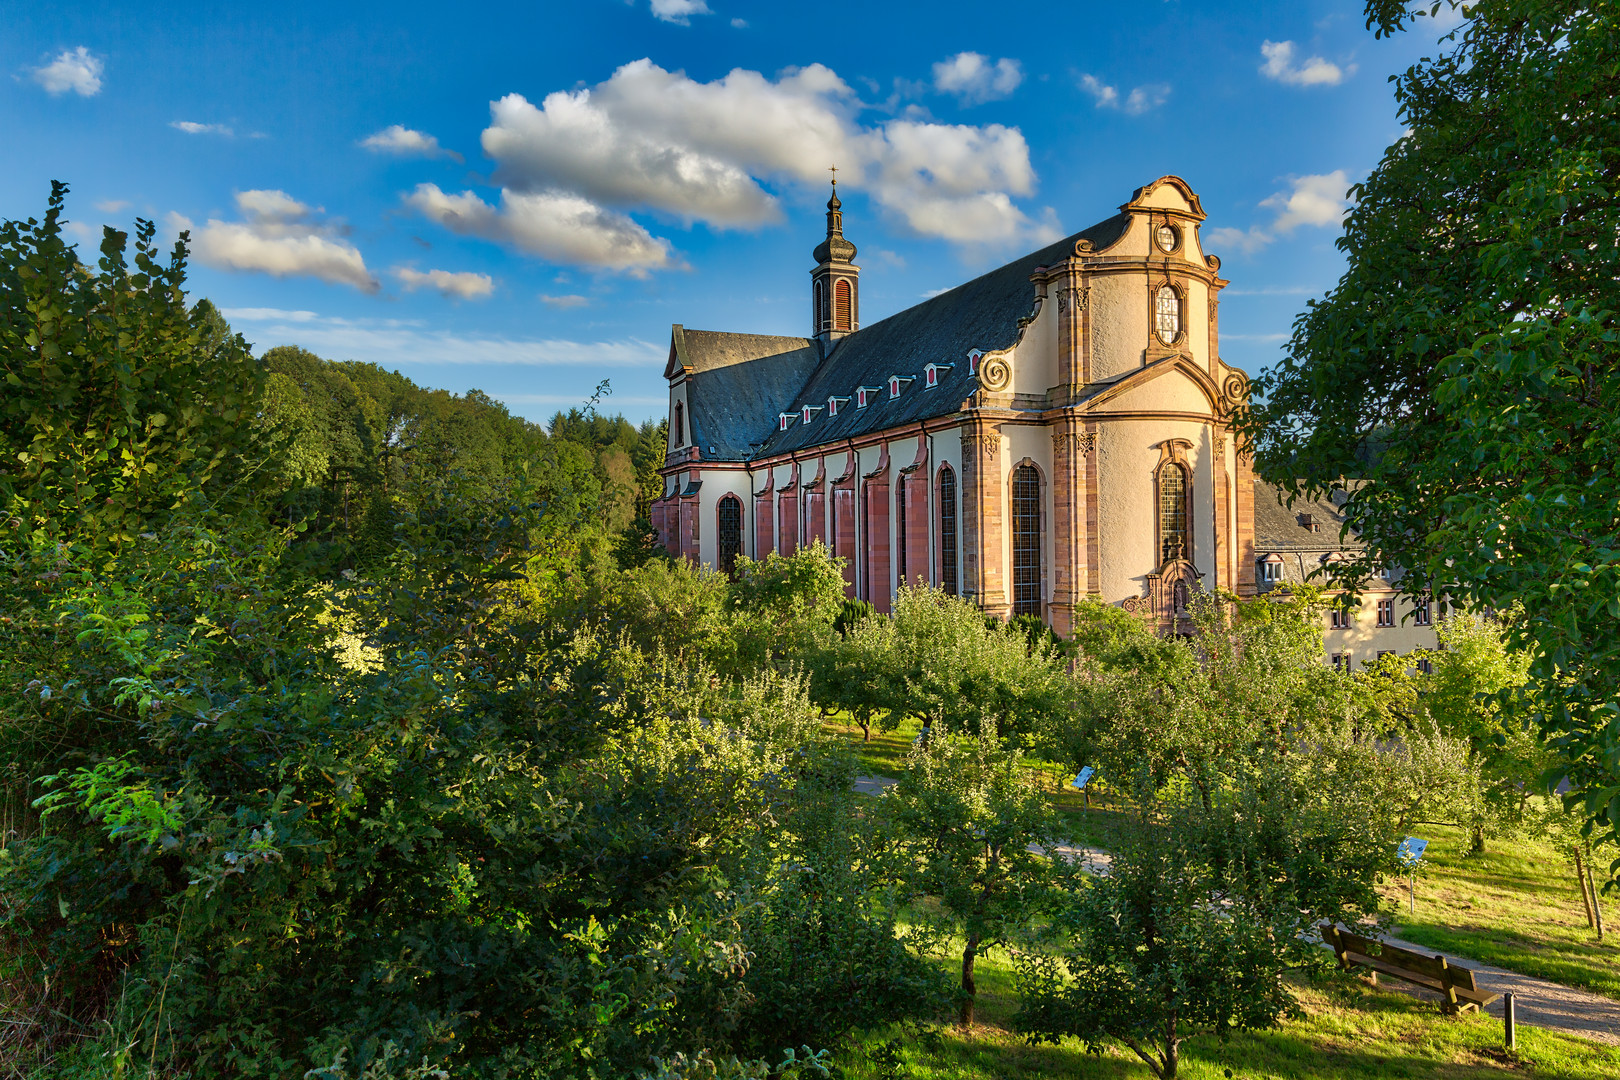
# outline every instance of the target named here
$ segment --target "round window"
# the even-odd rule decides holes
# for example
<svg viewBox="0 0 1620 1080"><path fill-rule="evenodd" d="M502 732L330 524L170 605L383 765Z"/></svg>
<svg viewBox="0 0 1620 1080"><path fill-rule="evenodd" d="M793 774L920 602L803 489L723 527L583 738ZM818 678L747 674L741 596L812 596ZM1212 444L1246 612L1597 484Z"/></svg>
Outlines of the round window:
<svg viewBox="0 0 1620 1080"><path fill-rule="evenodd" d="M1167 253L1173 252L1177 248L1178 236L1177 231L1170 225L1166 223L1159 226L1156 232L1156 241L1161 250Z"/></svg>

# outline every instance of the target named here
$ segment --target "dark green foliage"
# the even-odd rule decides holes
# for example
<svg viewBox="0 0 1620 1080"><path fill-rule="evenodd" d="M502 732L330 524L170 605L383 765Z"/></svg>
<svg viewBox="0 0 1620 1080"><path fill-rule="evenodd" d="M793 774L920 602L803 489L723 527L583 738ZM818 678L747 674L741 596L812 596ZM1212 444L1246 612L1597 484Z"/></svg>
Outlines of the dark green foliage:
<svg viewBox="0 0 1620 1080"><path fill-rule="evenodd" d="M833 623L834 630L841 636L846 636L862 622L875 614L875 608L870 602L845 598L842 603L841 607Z"/></svg>
<svg viewBox="0 0 1620 1080"><path fill-rule="evenodd" d="M1472 611L1522 611L1514 642L1529 649L1543 731L1568 759L1565 771L1601 836L1620 827L1620 777L1613 748L1620 742L1620 477L1615 467L1620 451L1620 174L1620 9L1583 0L1479 0L1444 49L1393 79L1403 122L1411 129L1357 187L1341 241L1349 267L1335 288L1300 316L1285 360L1255 381L1256 400L1238 419L1264 477L1314 496L1342 490L1346 517L1367 542L1366 555L1334 568L1351 585L1383 565L1406 568L1397 587L1415 597L1430 592ZM1388 34L1406 23L1405 3L1378 0L1367 5L1368 25Z"/></svg>
<svg viewBox="0 0 1620 1080"><path fill-rule="evenodd" d="M826 743L793 662L767 663L831 632L824 583L839 574L822 552L749 566L736 583L657 560L621 572L579 535L601 491L592 476L636 460L629 448L593 445L594 420L553 436L513 419L487 397L426 392L382 370L273 349L268 382L209 307L184 308L178 256L157 289L88 274L56 242L56 215L42 228L7 226L16 252L33 243L75 304L53 331L64 341L88 335L65 321L102 319L90 282L130 315L127 364L176 403L190 443L172 446L168 420L119 429L141 468L83 449L70 429L43 428L72 467L5 473L13 525L0 538L0 764L8 827L0 853L0 980L51 1025L7 1027L0 1039L105 1036L116 1068L214 1076L439 1077L622 1077L650 1071L697 1076L740 1049L778 1059L789 1038L823 1047L855 1029L928 1015L940 981L900 935L887 851L853 811L848 762ZM151 401L119 390L96 350L74 348L38 363L24 334L3 341L5 370L24 380L33 418L51 401L123 401L138 418ZM57 541L67 483L115 496L105 516ZM259 423L227 424L206 407L187 415L177 387L207 387L209 404L253 401ZM1 281L10 313L27 312L32 264ZM275 468L252 475L225 449L263 445ZM772 1074L825 1073L813 1054ZM724 1075L766 1075L746 1061Z"/></svg>
<svg viewBox="0 0 1620 1080"><path fill-rule="evenodd" d="M67 185L56 183L44 219L0 224L0 509L10 521L6 530L88 542L117 549L165 519L178 504L195 500L227 513L250 500L265 478L256 474L262 456L254 418L260 406L262 375L241 338L232 336L210 304L188 310L182 290L188 237L183 233L166 262L160 261L151 221L137 222L133 266L128 258L128 234L106 228L97 264L87 267L62 237Z"/></svg>

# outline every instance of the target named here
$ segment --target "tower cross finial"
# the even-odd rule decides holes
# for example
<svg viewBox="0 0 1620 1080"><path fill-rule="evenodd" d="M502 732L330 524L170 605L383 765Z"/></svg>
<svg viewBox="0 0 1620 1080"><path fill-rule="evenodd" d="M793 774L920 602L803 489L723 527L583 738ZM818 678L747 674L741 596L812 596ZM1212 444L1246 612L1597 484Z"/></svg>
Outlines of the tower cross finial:
<svg viewBox="0 0 1620 1080"><path fill-rule="evenodd" d="M831 165L828 170L832 173L832 182L833 186L836 186L836 172L838 171L836 165Z"/></svg>

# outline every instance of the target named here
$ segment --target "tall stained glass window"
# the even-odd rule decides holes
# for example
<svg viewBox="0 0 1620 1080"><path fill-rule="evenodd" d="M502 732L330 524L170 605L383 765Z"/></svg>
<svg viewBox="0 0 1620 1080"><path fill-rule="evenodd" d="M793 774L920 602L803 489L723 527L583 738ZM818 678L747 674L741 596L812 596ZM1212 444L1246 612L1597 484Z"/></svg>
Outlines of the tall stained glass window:
<svg viewBox="0 0 1620 1080"><path fill-rule="evenodd" d="M941 468L939 476L939 488L940 586L947 595L959 596L957 530L957 487L955 473L948 465Z"/></svg>
<svg viewBox="0 0 1620 1080"><path fill-rule="evenodd" d="M1187 503L1186 474L1177 464L1167 463L1160 469L1158 481L1160 554L1161 562L1190 558L1187 542Z"/></svg>
<svg viewBox="0 0 1620 1080"><path fill-rule="evenodd" d="M717 509L717 559L720 570L728 574L733 572L737 558L742 552L742 505L734 495L728 495L719 502Z"/></svg>
<svg viewBox="0 0 1620 1080"><path fill-rule="evenodd" d="M1022 465L1014 470L1012 482L1013 610L1014 615L1041 614L1041 498L1039 473L1032 465Z"/></svg>
<svg viewBox="0 0 1620 1080"><path fill-rule="evenodd" d="M906 494L908 485L906 476L902 476L896 487L895 527L896 545L896 559L897 579L900 584L906 584L908 571L907 564L907 547L906 540L907 518Z"/></svg>
<svg viewBox="0 0 1620 1080"><path fill-rule="evenodd" d="M1168 345L1173 343L1181 333L1181 320L1180 299L1174 288L1167 284L1160 287L1157 294L1155 304L1155 326L1157 334L1163 344Z"/></svg>

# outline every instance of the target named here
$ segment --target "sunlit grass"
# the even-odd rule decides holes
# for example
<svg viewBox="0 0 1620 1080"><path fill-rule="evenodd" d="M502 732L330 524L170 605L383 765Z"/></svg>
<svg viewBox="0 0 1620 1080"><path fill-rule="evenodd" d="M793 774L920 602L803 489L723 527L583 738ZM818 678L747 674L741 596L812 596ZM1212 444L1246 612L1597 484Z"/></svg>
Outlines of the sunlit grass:
<svg viewBox="0 0 1620 1080"><path fill-rule="evenodd" d="M1431 841L1426 853L1427 865L1416 881L1416 913L1409 914L1405 879L1391 882L1385 892L1396 906L1397 934L1416 943L1507 969L1620 999L1620 951L1610 925L1606 942L1600 945L1589 927L1571 866L1550 846L1532 841L1491 839L1484 854L1467 856L1467 838L1462 830L1443 826L1423 826L1416 830ZM1611 897L1601 901L1610 921L1620 917L1620 908Z"/></svg>
<svg viewBox="0 0 1620 1080"><path fill-rule="evenodd" d="M1513 1075L1570 1080L1609 1080L1620 1075L1620 1050L1520 1025L1516 1052L1503 1050L1501 1020L1486 1015L1442 1016L1436 1006L1399 993L1376 990L1356 980L1337 979L1319 984L1301 983L1294 988L1306 1015L1272 1030L1241 1034L1224 1044L1209 1036L1183 1043L1180 1075L1191 1080L1303 1080L1372 1080L1376 1078L1432 1078L1462 1080ZM1019 1080L1058 1077L1151 1077L1146 1067L1128 1051L1117 1047L1090 1055L1076 1043L1029 1045L1012 1027L1016 1011L1010 962L1004 952L993 952L980 959L977 1024L965 1034L953 1026L943 1029L935 1046L914 1041L899 1048L898 1075L914 1080ZM873 1080L897 1074L884 1068L879 1054L888 1035L871 1035L838 1058L851 1080Z"/></svg>

